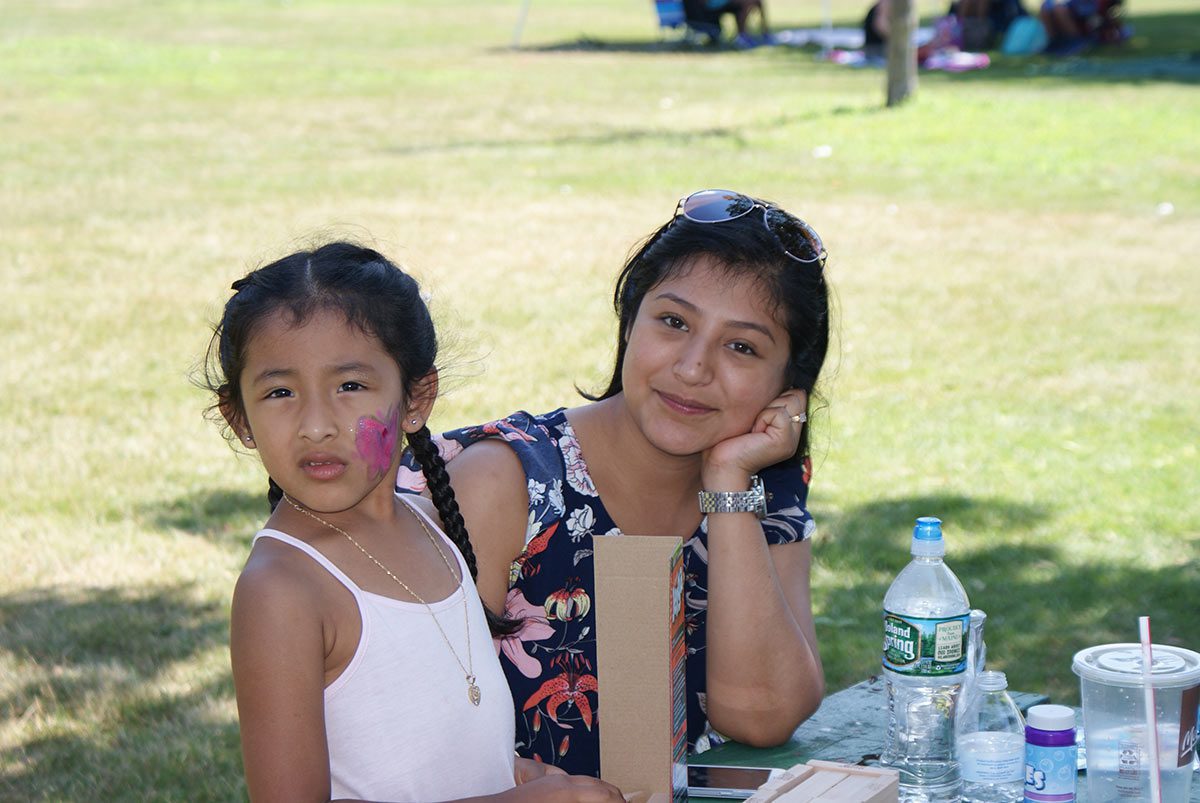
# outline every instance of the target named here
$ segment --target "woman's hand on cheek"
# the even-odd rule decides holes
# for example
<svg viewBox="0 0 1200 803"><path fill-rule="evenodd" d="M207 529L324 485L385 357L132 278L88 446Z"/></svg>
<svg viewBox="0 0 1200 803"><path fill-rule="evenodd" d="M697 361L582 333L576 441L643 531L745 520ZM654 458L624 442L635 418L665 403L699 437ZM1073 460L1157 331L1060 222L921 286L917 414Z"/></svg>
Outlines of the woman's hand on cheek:
<svg viewBox="0 0 1200 803"><path fill-rule="evenodd" d="M804 391L791 389L772 400L758 415L748 433L732 437L711 447L703 454L702 481L707 490L744 490L744 487L717 487L722 484L745 485L750 475L793 456L798 446L804 421L795 421L792 417L804 415L808 401Z"/></svg>

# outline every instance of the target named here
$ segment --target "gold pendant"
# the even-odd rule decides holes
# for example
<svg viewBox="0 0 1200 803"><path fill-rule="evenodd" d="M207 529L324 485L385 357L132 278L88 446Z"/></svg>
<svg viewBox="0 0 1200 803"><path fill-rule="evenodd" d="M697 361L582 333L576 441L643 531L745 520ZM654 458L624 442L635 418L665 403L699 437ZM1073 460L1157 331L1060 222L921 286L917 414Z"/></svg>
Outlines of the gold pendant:
<svg viewBox="0 0 1200 803"><path fill-rule="evenodd" d="M481 701L481 692L478 686L474 683L473 680L468 682L468 698L474 706L479 706Z"/></svg>

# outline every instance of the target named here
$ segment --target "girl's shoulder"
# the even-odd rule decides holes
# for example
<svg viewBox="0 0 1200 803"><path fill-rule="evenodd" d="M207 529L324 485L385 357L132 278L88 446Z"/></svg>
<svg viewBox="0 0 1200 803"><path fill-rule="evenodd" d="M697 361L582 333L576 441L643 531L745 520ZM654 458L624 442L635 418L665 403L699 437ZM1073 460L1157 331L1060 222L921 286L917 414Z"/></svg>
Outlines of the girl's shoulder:
<svg viewBox="0 0 1200 803"><path fill-rule="evenodd" d="M264 614L274 611L292 611L298 615L306 610L319 611L326 591L328 572L313 554L316 550L299 539L282 532L268 528L259 532L254 541L249 555L235 585L233 604L235 613L241 605Z"/></svg>
<svg viewBox="0 0 1200 803"><path fill-rule="evenodd" d="M239 701L250 698L280 702L280 688L288 689L282 696L291 700L320 699L321 690L343 672L358 651L364 626L356 595L295 544L305 544L280 531L267 529L258 533L246 563L235 584L230 616L230 654Z"/></svg>

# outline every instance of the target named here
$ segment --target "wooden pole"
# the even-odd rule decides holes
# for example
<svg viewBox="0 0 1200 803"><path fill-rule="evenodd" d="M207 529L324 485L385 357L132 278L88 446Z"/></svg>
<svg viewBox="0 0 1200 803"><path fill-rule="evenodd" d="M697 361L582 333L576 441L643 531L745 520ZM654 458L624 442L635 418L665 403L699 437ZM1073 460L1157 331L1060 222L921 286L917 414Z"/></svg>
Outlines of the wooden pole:
<svg viewBox="0 0 1200 803"><path fill-rule="evenodd" d="M917 67L916 48L913 41L917 25L917 7L914 0L891 0L889 12L889 28L887 44L887 68L886 103L888 107L898 105L915 92L917 87Z"/></svg>

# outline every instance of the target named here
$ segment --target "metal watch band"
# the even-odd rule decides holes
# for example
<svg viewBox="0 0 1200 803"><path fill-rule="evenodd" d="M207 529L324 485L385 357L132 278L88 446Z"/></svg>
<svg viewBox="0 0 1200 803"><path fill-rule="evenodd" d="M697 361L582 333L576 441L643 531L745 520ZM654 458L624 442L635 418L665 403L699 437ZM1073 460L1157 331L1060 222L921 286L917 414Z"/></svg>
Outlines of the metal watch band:
<svg viewBox="0 0 1200 803"><path fill-rule="evenodd" d="M705 514L716 513L727 513L750 512L754 513L762 520L766 515L766 501L765 492L760 478L756 475L751 475L751 489L741 492L724 492L700 491L698 495L700 511Z"/></svg>

